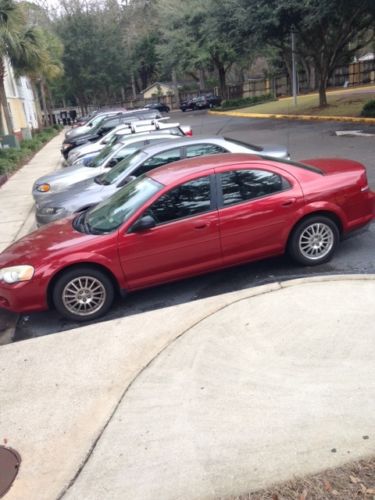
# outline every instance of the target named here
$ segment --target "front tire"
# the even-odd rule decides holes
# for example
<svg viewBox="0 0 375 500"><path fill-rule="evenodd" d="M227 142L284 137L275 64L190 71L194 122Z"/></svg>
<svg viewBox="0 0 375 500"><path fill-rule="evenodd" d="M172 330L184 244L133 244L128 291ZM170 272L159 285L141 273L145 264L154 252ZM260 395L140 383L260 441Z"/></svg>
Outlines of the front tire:
<svg viewBox="0 0 375 500"><path fill-rule="evenodd" d="M324 216L311 216L299 223L294 230L291 236L288 247L288 251L291 257L297 262L304 265L318 265L329 261L332 257L338 245L340 237L338 228L336 223L329 218Z"/></svg>
<svg viewBox="0 0 375 500"><path fill-rule="evenodd" d="M87 321L96 319L107 313L113 302L115 293L113 284L110 278L101 270L89 267L81 266L65 271L58 279L53 289L52 297L54 305L60 314L66 318L76 321Z"/></svg>

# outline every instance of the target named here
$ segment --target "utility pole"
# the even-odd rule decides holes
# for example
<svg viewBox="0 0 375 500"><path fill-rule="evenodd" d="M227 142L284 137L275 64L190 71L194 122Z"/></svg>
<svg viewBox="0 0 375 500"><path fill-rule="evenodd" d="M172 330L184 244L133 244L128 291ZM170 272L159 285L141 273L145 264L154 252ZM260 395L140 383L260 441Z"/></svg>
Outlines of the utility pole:
<svg viewBox="0 0 375 500"><path fill-rule="evenodd" d="M292 26L291 31L292 56L292 90L294 107L297 107L297 78L296 67L295 46L295 31L294 26Z"/></svg>

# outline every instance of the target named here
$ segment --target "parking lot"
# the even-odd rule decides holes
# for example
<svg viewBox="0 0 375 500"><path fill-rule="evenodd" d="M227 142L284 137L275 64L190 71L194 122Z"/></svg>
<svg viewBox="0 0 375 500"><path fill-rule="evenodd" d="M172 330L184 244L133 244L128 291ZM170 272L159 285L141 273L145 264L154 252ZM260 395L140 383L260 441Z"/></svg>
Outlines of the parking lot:
<svg viewBox="0 0 375 500"><path fill-rule="evenodd" d="M375 241L375 229L374 223L368 233L343 242L333 260L327 264L311 268L298 266L285 257L275 258L255 263L240 266L198 277L134 293L125 299L118 299L115 306L103 321L103 326L107 320L133 315L224 293L252 287L264 283L311 275L375 273L374 247ZM192 126L194 135L221 135L258 144L277 144L286 145L293 159L303 159L315 157L345 157L363 162L367 167L370 186L375 189L374 136L363 137L359 136L336 136L336 131L362 130L374 134L374 127L353 125L348 123L240 119L227 116L209 115L205 110L194 112L171 112L171 120ZM77 324L60 318L57 313L53 311L20 316L13 341L45 335L74 328Z"/></svg>

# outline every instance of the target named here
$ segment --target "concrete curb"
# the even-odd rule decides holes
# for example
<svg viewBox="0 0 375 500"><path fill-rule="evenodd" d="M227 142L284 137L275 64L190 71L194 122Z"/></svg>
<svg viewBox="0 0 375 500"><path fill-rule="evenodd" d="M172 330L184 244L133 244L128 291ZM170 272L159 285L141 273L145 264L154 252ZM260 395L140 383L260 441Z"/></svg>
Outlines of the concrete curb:
<svg viewBox="0 0 375 500"><path fill-rule="evenodd" d="M230 116L243 118L266 119L274 119L281 120L286 119L291 120L314 121L320 121L324 122L329 121L340 122L363 123L368 124L375 125L375 118L348 117L338 116L322 116L306 115L284 114L274 114L248 113L237 111L220 112L218 111L208 111L208 113L212 115L225 116Z"/></svg>
<svg viewBox="0 0 375 500"><path fill-rule="evenodd" d="M375 281L375 275L335 275L319 277L307 277L255 287L118 319L112 321L83 326L78 329L7 345L0 349L0 363L2 367L2 376L0 380L0 393L3 397L0 420L3 433L9 439L9 444L23 454L23 465L17 480L8 494L10 499L22 500L26 495L30 500L68 497L92 456L102 440L107 429L129 390L143 373L156 362L161 355L179 339L205 321L233 305L277 291L312 283L318 287L325 282L354 282ZM67 463L66 449L70 450ZM71 448L72 437L76 446Z"/></svg>

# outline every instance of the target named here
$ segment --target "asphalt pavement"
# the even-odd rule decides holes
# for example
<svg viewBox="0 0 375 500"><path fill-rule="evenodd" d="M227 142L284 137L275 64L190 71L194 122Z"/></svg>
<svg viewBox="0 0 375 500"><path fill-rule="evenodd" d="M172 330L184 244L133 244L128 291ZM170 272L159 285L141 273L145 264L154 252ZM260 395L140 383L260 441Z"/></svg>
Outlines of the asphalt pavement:
<svg viewBox="0 0 375 500"><path fill-rule="evenodd" d="M142 291L130 295L125 299L118 299L114 307L106 317L100 320L104 325L109 321L123 317L163 308L229 292L244 289L279 280L286 280L304 276L346 274L362 274L375 273L375 224L368 232L346 241L341 244L333 260L327 264L314 267L306 267L298 266L287 257L281 257L245 265ZM321 156L351 158L362 162L367 166L370 185L375 191L375 163L374 154L375 136L361 137L339 137L334 133L338 130L349 130L353 128L353 124L342 123L244 119L225 116L209 115L206 110L193 112L173 112L170 116L171 121L192 125L194 135L223 135L256 144L285 144L294 159L300 159ZM79 324L61 318L55 311L21 315L13 339L17 341L55 333L79 327ZM359 126L364 130L375 133L375 126ZM3 342L9 342L9 335Z"/></svg>

